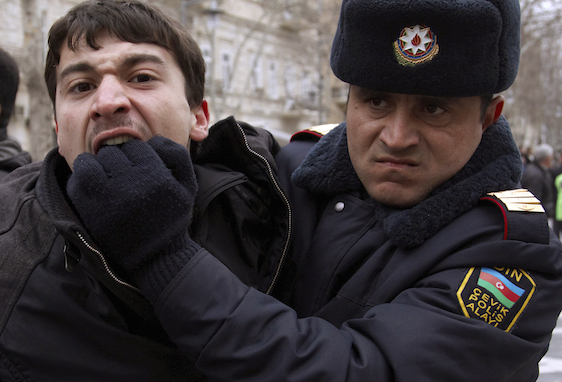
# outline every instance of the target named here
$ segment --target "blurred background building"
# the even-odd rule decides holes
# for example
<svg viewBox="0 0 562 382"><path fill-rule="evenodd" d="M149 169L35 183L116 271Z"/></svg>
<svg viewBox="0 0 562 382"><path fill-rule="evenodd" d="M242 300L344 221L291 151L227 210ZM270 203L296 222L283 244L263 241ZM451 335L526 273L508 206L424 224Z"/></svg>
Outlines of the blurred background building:
<svg viewBox="0 0 562 382"><path fill-rule="evenodd" d="M206 98L209 103L212 123L231 114L239 120L270 130L283 145L294 132L314 125L343 121L347 86L333 76L329 67L329 52L342 0L261 0L161 0L151 2L185 25L200 46L207 65L206 84ZM46 55L47 37L50 25L81 0L3 0L0 4L0 46L12 54L20 64L21 82L16 109L9 128L9 134L19 139L25 149L31 152L34 160L41 159L56 143L52 110L43 79L44 60Z"/></svg>

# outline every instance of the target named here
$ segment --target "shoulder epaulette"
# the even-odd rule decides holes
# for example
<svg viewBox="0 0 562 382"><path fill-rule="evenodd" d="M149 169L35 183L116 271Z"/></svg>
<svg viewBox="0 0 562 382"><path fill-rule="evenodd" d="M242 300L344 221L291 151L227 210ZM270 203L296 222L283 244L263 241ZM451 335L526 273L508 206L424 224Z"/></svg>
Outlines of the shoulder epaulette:
<svg viewBox="0 0 562 382"><path fill-rule="evenodd" d="M529 242L548 243L550 235L548 221L544 209L539 200L532 193L525 189L517 189L498 192L492 192L481 198L481 200L492 202L499 207L503 215L504 221L504 239L511 239Z"/></svg>
<svg viewBox="0 0 562 382"><path fill-rule="evenodd" d="M321 137L325 135L333 129L339 125L337 124L322 124L324 125L319 125L308 128L309 129L302 130L294 134L293 135L290 140L317 140L321 138Z"/></svg>
<svg viewBox="0 0 562 382"><path fill-rule="evenodd" d="M540 201L529 191L525 189L517 189L515 190L510 190L498 192L494 192L487 194L497 198L505 204L506 208L510 211L535 212L546 212L542 206Z"/></svg>

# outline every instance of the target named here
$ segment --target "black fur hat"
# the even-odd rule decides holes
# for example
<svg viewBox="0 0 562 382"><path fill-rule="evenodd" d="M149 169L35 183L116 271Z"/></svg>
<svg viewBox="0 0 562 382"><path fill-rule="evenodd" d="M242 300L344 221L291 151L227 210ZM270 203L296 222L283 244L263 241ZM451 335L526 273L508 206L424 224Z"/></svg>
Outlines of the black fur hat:
<svg viewBox="0 0 562 382"><path fill-rule="evenodd" d="M510 87L517 75L520 51L520 11L519 0L343 0L339 23L332 47L331 66L335 75L343 81L355 85L385 92L442 96L474 96L498 93Z"/></svg>

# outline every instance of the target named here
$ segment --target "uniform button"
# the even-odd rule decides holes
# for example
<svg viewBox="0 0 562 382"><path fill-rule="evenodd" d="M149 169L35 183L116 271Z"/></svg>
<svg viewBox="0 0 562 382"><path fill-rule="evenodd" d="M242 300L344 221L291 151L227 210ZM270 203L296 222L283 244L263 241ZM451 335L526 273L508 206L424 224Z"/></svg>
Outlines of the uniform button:
<svg viewBox="0 0 562 382"><path fill-rule="evenodd" d="M336 212L340 212L344 210L345 206L344 202L338 202L336 203L334 208Z"/></svg>

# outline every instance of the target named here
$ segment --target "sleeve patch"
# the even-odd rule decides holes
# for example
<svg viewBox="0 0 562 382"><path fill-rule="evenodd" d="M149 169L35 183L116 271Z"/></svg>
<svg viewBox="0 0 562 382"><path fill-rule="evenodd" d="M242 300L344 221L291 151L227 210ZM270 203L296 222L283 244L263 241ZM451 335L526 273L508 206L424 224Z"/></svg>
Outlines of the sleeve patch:
<svg viewBox="0 0 562 382"><path fill-rule="evenodd" d="M520 269L493 267L495 268L476 268L472 267L467 273L457 292L457 297L465 317L475 318L508 332L512 330L519 317L526 307L535 291L536 285L534 281L528 273Z"/></svg>

